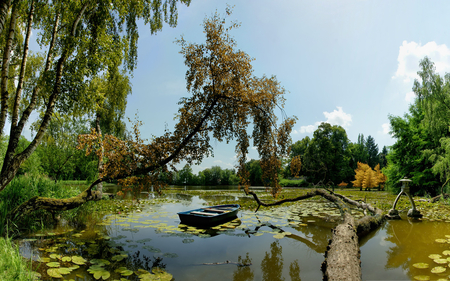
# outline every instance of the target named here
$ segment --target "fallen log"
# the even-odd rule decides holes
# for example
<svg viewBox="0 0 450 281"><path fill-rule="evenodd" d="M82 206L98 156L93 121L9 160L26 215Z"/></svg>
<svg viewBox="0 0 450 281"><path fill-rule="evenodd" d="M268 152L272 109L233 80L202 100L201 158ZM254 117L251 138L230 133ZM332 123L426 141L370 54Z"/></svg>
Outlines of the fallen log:
<svg viewBox="0 0 450 281"><path fill-rule="evenodd" d="M258 206L255 212L259 210L260 206L266 207L280 205L287 202L294 202L310 198L316 196L320 196L334 203L339 209L344 221L332 230L332 237L325 253L325 260L322 264L323 280L362 280L361 271L360 251L359 247L358 236L371 232L380 226L385 221L385 217L380 209L374 207L364 202L359 202L350 199L342 195L323 189L315 189L305 194L295 198L289 198L270 203L263 202L258 198L257 194L251 191L246 191L246 194L252 195ZM347 203L372 213L372 216L366 216L355 222Z"/></svg>

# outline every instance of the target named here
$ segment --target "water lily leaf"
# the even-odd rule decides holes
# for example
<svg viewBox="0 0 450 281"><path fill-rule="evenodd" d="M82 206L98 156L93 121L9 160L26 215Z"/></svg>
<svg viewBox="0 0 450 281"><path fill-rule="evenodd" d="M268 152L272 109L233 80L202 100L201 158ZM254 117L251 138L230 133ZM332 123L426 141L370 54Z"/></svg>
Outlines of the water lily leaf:
<svg viewBox="0 0 450 281"><path fill-rule="evenodd" d="M60 267L60 263L58 262L50 262L46 264L48 267Z"/></svg>
<svg viewBox="0 0 450 281"><path fill-rule="evenodd" d="M79 268L79 266L78 265L74 265L70 267L68 267L71 271Z"/></svg>
<svg viewBox="0 0 450 281"><path fill-rule="evenodd" d="M182 243L193 243L194 241L194 239L184 239L183 238Z"/></svg>
<svg viewBox="0 0 450 281"><path fill-rule="evenodd" d="M414 279L417 280L423 281L430 280L430 276L422 275L417 275L419 276L414 276Z"/></svg>
<svg viewBox="0 0 450 281"><path fill-rule="evenodd" d="M303 224L299 224L299 226L309 226L307 224L301 223Z"/></svg>
<svg viewBox="0 0 450 281"><path fill-rule="evenodd" d="M443 250L443 255L447 255L446 256L450 255L450 250L445 250L444 252Z"/></svg>
<svg viewBox="0 0 450 281"><path fill-rule="evenodd" d="M57 271L59 270L55 268L51 268L47 270L47 274L52 277L55 278L60 278L64 277Z"/></svg>
<svg viewBox="0 0 450 281"><path fill-rule="evenodd" d="M108 265L111 263L107 260L103 259L93 259L89 261L91 262L90 263L99 265L100 266Z"/></svg>
<svg viewBox="0 0 450 281"><path fill-rule="evenodd" d="M285 237L284 233L277 233L279 234L275 234L273 237L277 239L281 239Z"/></svg>
<svg viewBox="0 0 450 281"><path fill-rule="evenodd" d="M432 254L428 256L429 258L435 260L433 259L438 259L442 257L441 255L437 254Z"/></svg>
<svg viewBox="0 0 450 281"><path fill-rule="evenodd" d="M84 257L79 256L72 256L72 262L78 265L83 265L88 261L83 258Z"/></svg>
<svg viewBox="0 0 450 281"><path fill-rule="evenodd" d="M285 233L283 234L288 236L293 234L290 232L283 232Z"/></svg>
<svg viewBox="0 0 450 281"><path fill-rule="evenodd" d="M98 279L102 278L103 280L107 280L110 276L110 272L107 271L103 269L104 270L94 272L93 274L94 278L98 280Z"/></svg>
<svg viewBox="0 0 450 281"><path fill-rule="evenodd" d="M161 250L152 246L148 245L144 246L143 248L151 252L158 253L162 252L161 251Z"/></svg>
<svg viewBox="0 0 450 281"><path fill-rule="evenodd" d="M448 262L448 260L446 259L435 259L434 262L438 264L447 264Z"/></svg>
<svg viewBox="0 0 450 281"><path fill-rule="evenodd" d="M133 274L133 271L129 270L125 267L120 267L116 269L115 272L119 273L123 276L129 276Z"/></svg>
<svg viewBox="0 0 450 281"><path fill-rule="evenodd" d="M439 266L437 267L435 267L431 269L431 272L437 274L442 273L446 271L446 268Z"/></svg>
<svg viewBox="0 0 450 281"><path fill-rule="evenodd" d="M69 262L73 259L71 257L65 256L64 258L63 256L61 260L64 262Z"/></svg>
<svg viewBox="0 0 450 281"><path fill-rule="evenodd" d="M164 253L163 256L166 257L171 258L175 258L179 256L175 253Z"/></svg>
<svg viewBox="0 0 450 281"><path fill-rule="evenodd" d="M126 254L120 254L122 255L117 255L112 257L112 260L115 261L120 261L128 257L128 255Z"/></svg>
<svg viewBox="0 0 450 281"><path fill-rule="evenodd" d="M41 262L47 263L50 262L51 259L47 257L40 257L38 261Z"/></svg>
<svg viewBox="0 0 450 281"><path fill-rule="evenodd" d="M435 242L440 243L447 243L448 242L447 239L436 239Z"/></svg>
<svg viewBox="0 0 450 281"><path fill-rule="evenodd" d="M425 269L429 267L429 264L425 263L416 263L412 265L415 267L421 269Z"/></svg>
<svg viewBox="0 0 450 281"><path fill-rule="evenodd" d="M61 255L59 254L52 254L51 253L50 258L55 259L61 259Z"/></svg>
<svg viewBox="0 0 450 281"><path fill-rule="evenodd" d="M72 271L70 268L62 267L57 269L59 273L63 275L68 274Z"/></svg>

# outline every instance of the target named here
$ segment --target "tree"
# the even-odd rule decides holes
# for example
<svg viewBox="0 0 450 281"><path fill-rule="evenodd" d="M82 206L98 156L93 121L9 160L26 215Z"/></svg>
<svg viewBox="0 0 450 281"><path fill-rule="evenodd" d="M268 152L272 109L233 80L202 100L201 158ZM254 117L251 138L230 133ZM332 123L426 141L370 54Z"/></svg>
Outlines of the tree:
<svg viewBox="0 0 450 281"><path fill-rule="evenodd" d="M366 148L368 156L367 163L371 168L375 168L375 166L379 163L378 160L379 160L378 153L378 146L375 142L374 138L373 137L369 135L366 141Z"/></svg>
<svg viewBox="0 0 450 281"><path fill-rule="evenodd" d="M351 168L349 166L350 155L347 149L349 142L345 130L340 126L335 125L333 126L327 123L321 123L318 128L314 133L314 136L305 152L303 162L304 172L307 175L310 182L317 183L321 180L323 184L330 184L334 186L346 179L352 174Z"/></svg>
<svg viewBox="0 0 450 281"><path fill-rule="evenodd" d="M405 114L403 118L398 116L389 116L391 130L391 134L396 140L387 156L388 165L382 171L388 178L386 183L393 193L398 193L401 186L400 179L407 177L413 181L413 186L417 187L420 193L428 193L432 195L436 194L437 188L440 184L439 178L432 172L433 162L423 152L429 149L435 149L436 145L431 134L429 134L423 123L424 117L424 113L417 99L416 102L409 107L409 114Z"/></svg>
<svg viewBox="0 0 450 281"><path fill-rule="evenodd" d="M4 128L8 115L11 121L8 146L0 175L0 193L15 176L20 166L35 150L42 139L55 112L70 114L84 110L84 105L97 101L98 96L89 94L85 83L113 65L121 65L123 61L125 69L132 71L136 64L137 48L137 20L141 19L150 24L150 31L154 33L161 29L164 21L173 26L177 24L176 0L160 1L139 1L111 2L107 0L100 0L91 2L71 1L61 1L43 2L32 0L28 1L0 2L0 32L2 23L9 22L9 26L1 33L3 59L1 69L0 94L0 135L4 135ZM36 135L27 147L21 153L16 153L20 136L27 121L34 110L42 113ZM32 31L38 34L37 43L47 51L43 54L29 52L29 41ZM182 3L189 4L189 0L181 0ZM11 7L11 13L6 11ZM15 64L19 67L10 67Z"/></svg>
<svg viewBox="0 0 450 281"><path fill-rule="evenodd" d="M380 170L380 165L378 164L373 171L369 165L364 163L358 162L358 167L355 171L355 179L356 180L352 181L354 187L359 187L362 189L369 190L372 188L378 187L386 181L386 177Z"/></svg>
<svg viewBox="0 0 450 281"><path fill-rule="evenodd" d="M179 41L188 69L186 75L187 89L192 95L181 99L174 132L167 131L163 136L157 137L146 143L139 137L139 122L134 127L134 139L121 140L111 135L100 136L95 132L79 137L79 148L86 148L87 153L100 153L98 146L104 149L105 162L102 172L89 188L75 198L61 200L44 198L32 198L14 210L13 214L23 214L39 208L58 210L72 208L84 203L96 193L91 188L104 180L118 179L122 185L136 187L141 189L152 186L159 192L164 185L159 179L162 173L166 173L170 167L184 160L187 164L200 163L202 159L212 154L211 136L220 141L237 140L236 150L238 157L241 180L241 184L247 185L245 177L245 161L251 136L261 158L261 163L272 168L265 170L263 176L270 179L271 191L275 197L281 188L277 181L280 164L279 158L287 154L290 143L289 135L295 122L295 118L286 118L277 126L275 108L283 108L285 91L274 77L269 78L265 77L259 78L252 75L251 59L245 52L236 49L236 43L228 32L238 24L232 24L229 28L224 28L225 20L216 13L209 19L205 19L204 24L206 44L188 44L182 37ZM252 135L247 134L248 120L253 120L254 127Z"/></svg>
<svg viewBox="0 0 450 281"><path fill-rule="evenodd" d="M262 178L263 173L261 167L260 161L258 160L251 159L250 161L246 163L246 169L249 173L249 180L251 185L254 186L261 186L263 185Z"/></svg>

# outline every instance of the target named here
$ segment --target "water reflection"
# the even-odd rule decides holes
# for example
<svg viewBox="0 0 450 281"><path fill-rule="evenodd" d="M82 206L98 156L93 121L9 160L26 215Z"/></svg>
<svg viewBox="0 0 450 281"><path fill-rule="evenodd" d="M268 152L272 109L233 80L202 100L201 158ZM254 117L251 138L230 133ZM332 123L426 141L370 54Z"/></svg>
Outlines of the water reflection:
<svg viewBox="0 0 450 281"><path fill-rule="evenodd" d="M247 281L254 280L254 274L253 269L249 266L238 266L234 272L233 273L233 281ZM252 260L249 256L249 254L247 251L245 258L242 258L240 255L238 258L238 263L243 264L241 265L248 264L252 264Z"/></svg>
<svg viewBox="0 0 450 281"><path fill-rule="evenodd" d="M268 281L281 281L285 279L282 276L283 262L282 251L282 247L280 246L278 241L276 241L270 244L270 253L266 252L264 257L261 263L261 268L263 275L263 280Z"/></svg>

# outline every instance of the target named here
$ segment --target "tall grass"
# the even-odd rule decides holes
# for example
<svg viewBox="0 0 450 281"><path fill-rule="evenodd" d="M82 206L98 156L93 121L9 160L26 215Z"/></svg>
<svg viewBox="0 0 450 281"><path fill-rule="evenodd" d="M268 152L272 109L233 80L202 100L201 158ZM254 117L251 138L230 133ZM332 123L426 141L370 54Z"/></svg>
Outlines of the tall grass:
<svg viewBox="0 0 450 281"><path fill-rule="evenodd" d="M52 221L50 213L43 210L37 211L29 215L20 217L19 219L12 222L5 221L7 214L18 205L35 196L55 198L66 198L78 195L79 193L79 189L71 186L63 186L43 176L33 176L23 175L15 178L11 182L0 194L0 236L5 234L6 226L8 225L10 229L14 229L22 231L31 230L37 230Z"/></svg>
<svg viewBox="0 0 450 281"><path fill-rule="evenodd" d="M15 281L30 280L34 280L34 272L31 271L31 259L29 264L21 255L17 246L13 244L9 238L0 237L0 280L5 281Z"/></svg>

